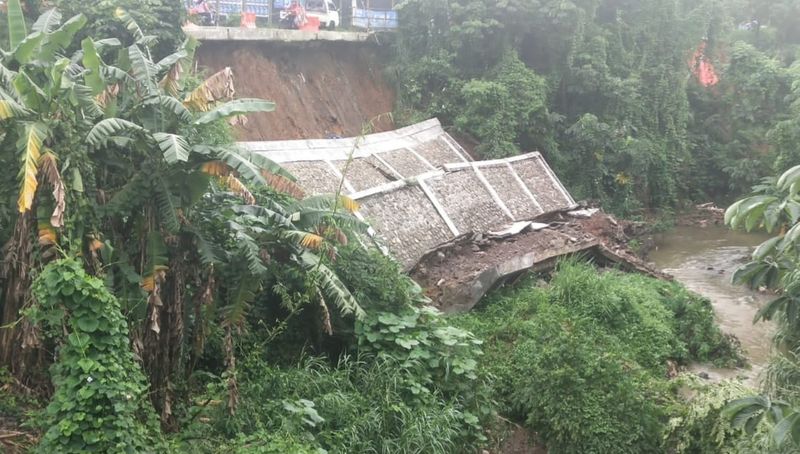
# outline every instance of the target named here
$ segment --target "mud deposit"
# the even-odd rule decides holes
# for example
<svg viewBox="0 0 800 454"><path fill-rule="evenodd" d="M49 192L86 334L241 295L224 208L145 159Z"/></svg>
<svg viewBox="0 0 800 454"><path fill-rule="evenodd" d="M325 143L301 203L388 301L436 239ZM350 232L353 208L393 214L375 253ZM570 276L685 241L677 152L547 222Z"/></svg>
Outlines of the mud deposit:
<svg viewBox="0 0 800 454"><path fill-rule="evenodd" d="M383 77L384 65L375 47L368 44L357 46L339 43L292 45L277 43L207 42L200 47L197 54L197 64L208 69L209 74L229 66L234 72L237 97L254 97L270 100L278 104L275 112L250 115L247 126L236 129L237 139L254 141L269 140L325 138L329 133L344 137L361 135L364 123L380 115L392 112L394 104L394 93ZM374 133L395 128L391 121L385 117L374 125Z"/></svg>

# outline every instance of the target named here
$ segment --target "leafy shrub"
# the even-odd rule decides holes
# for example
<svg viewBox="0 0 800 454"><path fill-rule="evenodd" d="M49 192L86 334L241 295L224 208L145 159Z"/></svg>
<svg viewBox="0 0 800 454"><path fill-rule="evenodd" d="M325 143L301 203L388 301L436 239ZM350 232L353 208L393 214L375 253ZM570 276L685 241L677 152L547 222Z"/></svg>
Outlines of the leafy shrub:
<svg viewBox="0 0 800 454"><path fill-rule="evenodd" d="M56 0L53 5L61 11L65 17L71 17L80 13L84 14L88 20L88 26L79 37L78 42L84 37L89 36L95 37L104 36L125 37L129 36L121 22L115 19L116 9L121 8L129 13L145 33L154 37L156 41L154 48L154 58L161 58L173 52L183 39L182 25L186 16L184 2L173 0L149 0L145 1L129 0L83 0L79 2L71 0Z"/></svg>
<svg viewBox="0 0 800 454"><path fill-rule="evenodd" d="M716 353L720 360L737 360L735 352L713 324L713 312L700 299L694 299L677 285L640 276L611 272L600 273L590 265L569 261L561 264L547 287L525 285L500 291L489 297L481 311L456 318L456 325L471 331L484 340L485 358L482 362L494 377L493 387L500 411L539 433L551 452L592 453L659 452L662 448L662 435L675 396L666 379L667 360L713 359ZM703 343L716 346L710 349L697 348Z"/></svg>
<svg viewBox="0 0 800 454"><path fill-rule="evenodd" d="M461 129L472 133L483 142L479 149L482 155L488 157L503 157L519 153L518 144L520 138L535 120L541 120L547 112L547 87L544 79L525 66L514 51L508 51L493 72L485 79L476 79L465 83L461 89L461 94L463 107L455 119L455 124Z"/></svg>
<svg viewBox="0 0 800 454"><path fill-rule="evenodd" d="M145 379L129 347L127 323L122 315L118 301L105 287L102 280L88 275L74 259L63 259L47 265L34 283L33 291L39 305L28 314L35 320L43 322L51 335L63 342L58 349L56 362L51 371L55 392L41 422L47 429L37 450L44 453L123 452L142 452L152 448L151 432L153 412L147 399Z"/></svg>
<svg viewBox="0 0 800 454"><path fill-rule="evenodd" d="M471 448L468 435L474 427L466 422L468 418L457 399L448 399L436 393L423 393L410 400L411 391L407 386L409 372L391 359L344 358L334 366L323 359L305 358L293 367L277 367L264 362L256 351L242 361L239 377L240 404L234 416L229 416L223 405L210 406L202 411L210 421L212 433L219 437L257 438L258 433L271 433L275 441L282 437L302 443L305 449L324 449L330 452L424 452L437 453L468 452ZM209 425L200 421L182 435L192 439L195 432L205 439L209 436ZM227 391L225 383L221 381L209 387L208 399L223 397ZM201 449L205 446L213 453L214 443L187 442L183 449Z"/></svg>
<svg viewBox="0 0 800 454"><path fill-rule="evenodd" d="M356 331L360 351L384 358L390 358L403 370L408 371L409 375L408 387L414 395L427 392L442 391L451 393L467 393L475 388L472 382L478 380L477 369L477 359L482 353L479 346L483 343L467 331L449 325L437 310L429 307L419 308L411 307L397 313L381 312L369 315L363 320L356 323Z"/></svg>
<svg viewBox="0 0 800 454"><path fill-rule="evenodd" d="M762 440L745 436L745 432L732 428L729 421L721 415L727 403L732 400L752 395L755 391L736 381L725 381L711 385L691 375L682 375L677 379L684 388L687 404L680 408L680 412L670 418L665 437L668 446L673 447L675 453L700 453L741 454L767 451L767 445L757 446Z"/></svg>

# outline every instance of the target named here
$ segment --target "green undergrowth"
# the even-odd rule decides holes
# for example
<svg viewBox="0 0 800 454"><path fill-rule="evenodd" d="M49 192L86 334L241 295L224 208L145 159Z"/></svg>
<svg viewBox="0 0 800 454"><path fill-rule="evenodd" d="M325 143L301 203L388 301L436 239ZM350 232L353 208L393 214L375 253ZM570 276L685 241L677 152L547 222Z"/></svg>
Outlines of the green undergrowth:
<svg viewBox="0 0 800 454"><path fill-rule="evenodd" d="M474 452L487 442L484 426L495 419L488 378L479 370L482 342L468 331L452 325L446 317L426 305L419 286L400 272L398 264L375 251L343 247L336 268L367 314L355 322L332 317L333 336L326 335L314 343L301 341L303 326L316 321L302 313L292 317L277 335L271 335L255 323L237 339L236 395L238 404L232 413L228 405L231 393L229 375L208 368L193 375L194 387L199 389L181 425L184 429L170 439L173 452L218 452L220 445L235 453L444 453ZM303 299L287 293L282 298Z"/></svg>
<svg viewBox="0 0 800 454"><path fill-rule="evenodd" d="M685 411L676 393L677 383L667 380L668 362L686 363L692 361L711 362L721 366L742 364L742 359L733 342L719 331L709 302L692 294L679 285L637 275L614 272L600 272L591 265L565 261L560 265L549 284L536 286L532 282L499 291L489 297L479 310L455 318L455 324L484 340L484 372L493 376L493 396L498 402L499 412L537 432L553 453L592 453L663 452L665 427L670 416Z"/></svg>

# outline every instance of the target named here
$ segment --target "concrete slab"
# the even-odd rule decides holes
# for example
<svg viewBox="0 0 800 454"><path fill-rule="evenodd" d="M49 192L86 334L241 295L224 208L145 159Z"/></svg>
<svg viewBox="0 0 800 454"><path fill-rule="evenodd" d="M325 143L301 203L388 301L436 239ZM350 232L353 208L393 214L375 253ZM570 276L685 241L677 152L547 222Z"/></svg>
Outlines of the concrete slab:
<svg viewBox="0 0 800 454"><path fill-rule="evenodd" d="M194 27L184 27L184 33L201 41L259 41L282 42L334 41L343 42L366 42L370 39L371 33L342 31L331 31L323 30L315 32L266 28L208 27L192 26Z"/></svg>

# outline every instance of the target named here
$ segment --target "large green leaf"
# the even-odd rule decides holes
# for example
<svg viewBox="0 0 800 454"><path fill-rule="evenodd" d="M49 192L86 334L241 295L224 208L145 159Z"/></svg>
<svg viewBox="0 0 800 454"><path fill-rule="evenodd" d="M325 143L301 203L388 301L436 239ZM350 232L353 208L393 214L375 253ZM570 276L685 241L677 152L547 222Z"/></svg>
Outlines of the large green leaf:
<svg viewBox="0 0 800 454"><path fill-rule="evenodd" d="M142 50L138 45L135 44L128 47L128 55L130 59L133 73L135 79L145 91L145 96L157 96L156 68L149 56L145 55Z"/></svg>
<svg viewBox="0 0 800 454"><path fill-rule="evenodd" d="M259 99L251 98L233 100L221 105L204 114L195 121L195 124L201 125L210 123L233 116L257 112L271 112L275 110L275 103Z"/></svg>
<svg viewBox="0 0 800 454"><path fill-rule="evenodd" d="M789 440L789 436L800 438L800 413L794 412L784 418L774 427L772 435L776 445L780 446Z"/></svg>
<svg viewBox="0 0 800 454"><path fill-rule="evenodd" d="M53 8L42 13L31 28L33 32L50 33L61 23L62 15L57 9Z"/></svg>
<svg viewBox="0 0 800 454"><path fill-rule="evenodd" d="M101 67L103 63L91 38L86 37L81 43L83 53L82 59L84 67L88 70L84 75L84 80L87 86L91 88L93 96L102 93L105 89L105 83L102 76Z"/></svg>
<svg viewBox="0 0 800 454"><path fill-rule="evenodd" d="M15 91L20 94L26 107L33 110L40 110L45 108L48 101L48 96L43 89L36 84L25 72L21 72L16 75L14 82Z"/></svg>
<svg viewBox="0 0 800 454"><path fill-rule="evenodd" d="M333 271L325 265L321 263L319 257L308 251L303 251L300 256L301 265L309 272L313 274L313 278L315 278L320 291L328 301L332 301L338 308L341 313L345 315L353 315L357 318L361 319L366 315L356 299Z"/></svg>
<svg viewBox="0 0 800 454"><path fill-rule="evenodd" d="M188 123L192 121L192 116L190 111L177 99L171 96L162 95L146 99L143 103L149 105L155 104L167 109L178 117L182 121Z"/></svg>
<svg viewBox="0 0 800 454"><path fill-rule="evenodd" d="M179 198L173 196L167 183L163 177L159 176L155 180L156 198L158 205L158 216L164 226L170 233L177 233L180 229L180 221L178 215L178 211L180 208Z"/></svg>
<svg viewBox="0 0 800 454"><path fill-rule="evenodd" d="M238 172L246 181L266 185L266 181L261 174L261 169L257 166L239 149L220 148L216 148L212 150L217 156L221 160Z"/></svg>
<svg viewBox="0 0 800 454"><path fill-rule="evenodd" d="M38 57L37 52L36 52L40 47L45 35L40 32L34 32L27 36L16 46L12 52L12 54L17 61L21 64L25 64Z"/></svg>
<svg viewBox="0 0 800 454"><path fill-rule="evenodd" d="M62 50L70 46L77 32L83 28L87 21L86 17L82 15L76 15L66 21L57 29L51 33L46 34L45 38L41 46L40 59L47 60L53 59Z"/></svg>
<svg viewBox="0 0 800 454"><path fill-rule="evenodd" d="M190 154L190 149L185 139L181 136L175 134L165 133L154 133L153 136L162 152L165 159L169 164L174 164L180 161L182 162L186 162Z"/></svg>
<svg viewBox="0 0 800 454"><path fill-rule="evenodd" d="M25 117L33 113L27 109L13 100L5 98L5 99L0 100L0 120L5 120L11 118L18 118Z"/></svg>
<svg viewBox="0 0 800 454"><path fill-rule="evenodd" d="M27 35L27 32L24 15L19 0L8 0L7 5L7 14L9 34L9 44L11 49L15 48L24 40Z"/></svg>
<svg viewBox="0 0 800 454"><path fill-rule="evenodd" d="M179 62L188 57L187 50L181 49L165 57L155 64L159 73L169 69L175 64Z"/></svg>
<svg viewBox="0 0 800 454"><path fill-rule="evenodd" d="M91 145L96 147L104 144L111 136L123 133L133 133L142 132L145 130L138 125L129 121L117 118L110 118L98 122L90 131L86 138L87 142Z"/></svg>
<svg viewBox="0 0 800 454"><path fill-rule="evenodd" d="M117 8L114 13L116 18L121 21L136 40L144 39L144 34L142 30L133 18L127 11L122 8Z"/></svg>
<svg viewBox="0 0 800 454"><path fill-rule="evenodd" d="M786 189L800 181L800 165L798 165L789 169L781 175L777 182L777 186L782 189Z"/></svg>

